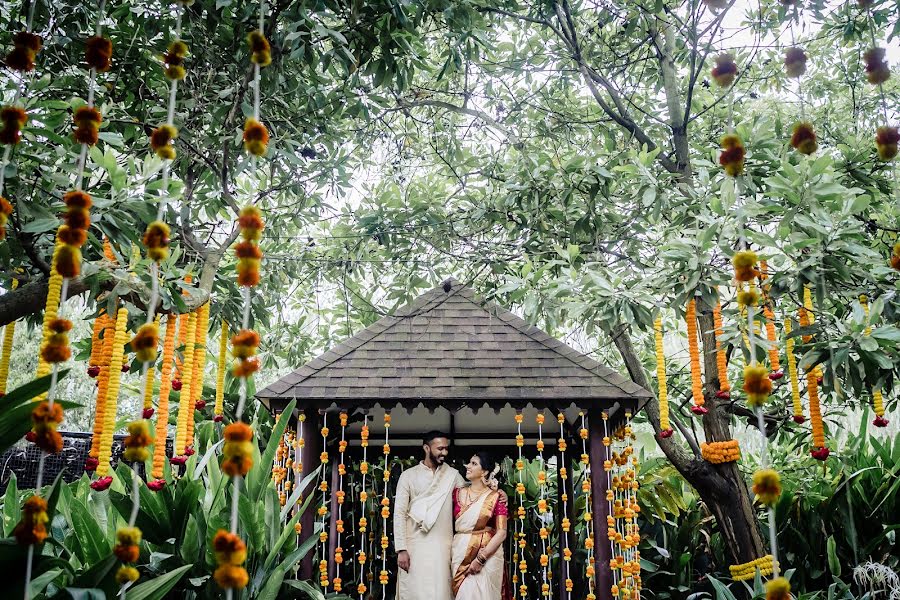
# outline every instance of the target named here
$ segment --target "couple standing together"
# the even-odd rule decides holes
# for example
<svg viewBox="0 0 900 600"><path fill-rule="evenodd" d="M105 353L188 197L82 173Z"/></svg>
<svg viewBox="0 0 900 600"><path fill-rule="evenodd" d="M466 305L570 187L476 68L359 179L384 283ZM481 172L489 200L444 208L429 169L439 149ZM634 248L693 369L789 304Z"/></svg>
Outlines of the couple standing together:
<svg viewBox="0 0 900 600"><path fill-rule="evenodd" d="M476 452L465 466L466 480L454 469L445 463L451 442L446 434L434 430L423 437L424 458L418 465L404 471L399 478L395 502L394 521L394 541L398 556L398 600L506 600L510 597L504 558L503 543L507 536L508 504L506 494L498 489L496 475L499 470L498 463L484 452Z"/></svg>

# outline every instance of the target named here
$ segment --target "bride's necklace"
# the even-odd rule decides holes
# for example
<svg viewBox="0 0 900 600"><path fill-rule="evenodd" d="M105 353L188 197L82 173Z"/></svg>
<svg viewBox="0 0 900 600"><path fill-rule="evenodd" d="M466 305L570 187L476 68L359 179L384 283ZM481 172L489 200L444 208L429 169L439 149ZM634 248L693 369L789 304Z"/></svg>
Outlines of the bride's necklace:
<svg viewBox="0 0 900 600"><path fill-rule="evenodd" d="M474 499L471 496L471 486L466 489L466 507L470 506L479 499L487 492L489 488L486 488L477 494Z"/></svg>

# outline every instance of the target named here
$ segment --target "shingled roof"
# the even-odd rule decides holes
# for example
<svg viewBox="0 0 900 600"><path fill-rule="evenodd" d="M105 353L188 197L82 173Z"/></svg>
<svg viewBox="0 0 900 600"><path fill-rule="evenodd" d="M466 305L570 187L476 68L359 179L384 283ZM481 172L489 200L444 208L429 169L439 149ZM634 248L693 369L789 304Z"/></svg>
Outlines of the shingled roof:
<svg viewBox="0 0 900 600"><path fill-rule="evenodd" d="M398 404L419 404L445 406L524 405L528 403L577 404L586 407L598 402L607 407L620 400L630 405L651 395L644 389L495 304L480 300L473 290L451 279L391 315L383 318L256 394L268 407L296 398L299 406Z"/></svg>

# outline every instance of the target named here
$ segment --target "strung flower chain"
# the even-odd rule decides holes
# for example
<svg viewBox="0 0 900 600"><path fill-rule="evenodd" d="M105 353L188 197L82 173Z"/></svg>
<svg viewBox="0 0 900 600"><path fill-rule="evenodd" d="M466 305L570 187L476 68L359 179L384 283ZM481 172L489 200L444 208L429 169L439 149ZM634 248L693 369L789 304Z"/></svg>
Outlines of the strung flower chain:
<svg viewBox="0 0 900 600"><path fill-rule="evenodd" d="M540 411L535 418L538 426L538 439L536 444L540 469L538 473L537 480L539 490L538 511L541 524L540 532L541 548L540 564L542 568L542 578L541 595L548 598L551 592L550 583L552 575L549 570L549 558L547 550L549 535L547 525L548 502L546 498L546 488L547 484L546 465L543 453L544 449L543 431L543 425L545 421L545 415Z"/></svg>
<svg viewBox="0 0 900 600"><path fill-rule="evenodd" d="M15 328L15 320L5 325L2 343L2 350L0 350L0 399L5 395L7 388L10 361ZM11 285L11 289L14 290L18 287L18 279L13 279ZM0 229L2 229L2 223L0 223Z"/></svg>
<svg viewBox="0 0 900 600"><path fill-rule="evenodd" d="M518 455L516 464L517 474L516 494L518 503L516 525L514 529L517 540L517 549L513 553L513 563L518 563L518 569L521 574L521 581L516 573L511 580L514 586L519 582L519 593L522 598L526 598L528 594L527 581L527 562L525 556L526 541L524 533L526 512L525 505L525 496L526 490L523 478L525 466L523 455L524 437L522 433L522 425L524 418L522 412L517 412L515 418L517 426L516 444Z"/></svg>
<svg viewBox="0 0 900 600"><path fill-rule="evenodd" d="M12 70L23 74L21 85L17 85L14 97L11 104L0 109L0 143L5 145L0 162L0 242L5 238L8 218L13 212L13 205L2 195L4 190L6 167L9 163L13 147L21 141L21 129L25 126L28 117L26 111L16 105L27 90L28 80L24 76L34 70L36 56L42 48L42 39L32 31L34 13L37 2L30 2L25 29L13 35L13 48L6 56L5 63ZM8 325L7 330L13 331ZM3 383L5 389L5 377Z"/></svg>
<svg viewBox="0 0 900 600"><path fill-rule="evenodd" d="M216 385L216 391L214 411L214 422L221 422L224 418L224 402L226 365L228 338L229 331L227 322L223 319L221 326L217 366Z"/></svg>
<svg viewBox="0 0 900 600"><path fill-rule="evenodd" d="M886 96L884 90L884 84L890 77L890 67L886 59L886 49L878 46L875 37L875 27L871 7L871 2L864 4L870 37L871 47L863 56L867 81L878 88L884 124L877 128L875 142L878 156L881 161L892 161L898 155L898 143L900 143L900 131L889 123ZM893 170L895 193L899 191L897 179L896 165ZM895 254L900 254L895 247Z"/></svg>
<svg viewBox="0 0 900 600"><path fill-rule="evenodd" d="M582 465L582 493L584 497L585 513L584 518L586 522L584 544L587 554L585 573L588 592L586 600L596 600L595 589L595 533L592 512L592 468L587 446L589 437L589 432L584 412L579 412L580 424L579 435L582 445L581 461ZM603 413L604 427L607 417L606 413Z"/></svg>
<svg viewBox="0 0 900 600"><path fill-rule="evenodd" d="M658 396L660 408L660 438L667 438L672 436L674 432L669 421L669 409L667 379L665 365L665 358L663 341L662 316L658 315L654 322L656 362L656 370L658 386Z"/></svg>
<svg viewBox="0 0 900 600"><path fill-rule="evenodd" d="M810 452L814 459L825 461L831 452L826 445L819 393L819 385L823 379L820 365L816 365L807 370L807 391L809 398L809 405L812 434L812 448ZM803 305L799 310L799 323L801 327L812 327L815 323L815 317L812 296L810 287L806 285L803 292L804 296ZM812 342L812 335L805 335L801 337L804 343Z"/></svg>
<svg viewBox="0 0 900 600"><path fill-rule="evenodd" d="M319 579L320 585L326 593L330 584L328 577L327 544L328 534L326 528L326 516L328 512L328 482L325 468L323 467L319 488L322 494L321 503L318 509L318 516L321 520L320 522L319 545L319 567L320 575ZM320 456L320 463L324 466L328 464L329 460L329 456L327 450L327 438L329 431L327 424L327 412L322 412L323 425L320 431L322 438L322 446L323 450ZM342 523L339 519L338 523Z"/></svg>
<svg viewBox="0 0 900 600"><path fill-rule="evenodd" d="M342 411L339 416L341 429L341 436L338 449L339 454L338 475L339 473L338 487L335 493L337 504L337 511L336 520L342 520L343 506L345 500L344 481L344 476L346 473L345 454L347 447L346 434L346 430L348 419L347 413ZM337 531L335 546L336 544L334 560L336 565L335 570L335 576L332 583L335 592L338 593L342 591L341 566L343 562L343 551L341 543L342 533Z"/></svg>
<svg viewBox="0 0 900 600"><path fill-rule="evenodd" d="M693 413L701 416L708 413L708 409L704 407L705 402L703 391L697 328L696 301L693 297L688 300L686 308L685 317L687 328L688 343L690 362L690 367L692 386L692 395L693 403L691 410Z"/></svg>
<svg viewBox="0 0 900 600"><path fill-rule="evenodd" d="M166 318L166 325L163 348L162 364L160 370L160 380L159 397L155 439L156 443L154 448L152 474L156 481L148 482L148 487L157 491L165 485L165 480L163 479L166 454L166 445L165 441L167 436L169 416L169 397L172 386L172 371L175 353L175 342L178 320L175 315L169 314Z"/></svg>
<svg viewBox="0 0 900 600"><path fill-rule="evenodd" d="M792 326L792 321L790 316L785 315L784 322L785 349L788 365L788 373L792 399L793 419L796 423L801 424L805 422L806 418L804 415L800 391L796 356L794 353L795 339L791 336Z"/></svg>
<svg viewBox="0 0 900 600"><path fill-rule="evenodd" d="M204 409L206 404L202 397L207 351L206 343L209 323L210 303L206 302L197 311L197 321L195 337L191 391L191 395L188 401L186 441L187 441L186 453L191 456L194 452L193 448L195 420L195 410L200 411Z"/></svg>
<svg viewBox="0 0 900 600"><path fill-rule="evenodd" d="M719 389L716 393L716 398L725 400L730 399L730 393L731 387L727 371L727 352L721 340L724 330L721 308L721 298L718 293L718 289L716 286L717 297L716 304L713 310L714 326L714 333L716 341L716 351L717 371L719 382Z"/></svg>
<svg viewBox="0 0 900 600"><path fill-rule="evenodd" d="M716 442L703 442L701 445L701 453L704 459L710 463L719 464L729 462L734 462L740 459L740 448L737 440L731 440Z"/></svg>
<svg viewBox="0 0 900 600"><path fill-rule="evenodd" d="M382 562L381 569L379 575L379 582L382 588L382 600L386 600L387 586L389 579L389 574L387 568L387 552L389 544L389 539L387 533L389 531L388 524L390 516L390 505L389 484L391 477L391 456L390 438L391 414L385 411L384 420L385 435L383 449L384 460L383 473L383 494L381 502L382 532L380 543Z"/></svg>
<svg viewBox="0 0 900 600"><path fill-rule="evenodd" d="M367 489L367 477L369 469L369 464L367 460L367 451L369 440L368 415L364 415L364 421L361 430L361 445L363 454L359 469L362 476L360 496L359 495L360 509L360 515L358 526L360 537L359 551L357 555L357 560L360 566L360 578L357 588L357 592L361 600L367 590L365 579L367 560L367 555L365 551L368 526L368 522L366 517L368 496Z"/></svg>
<svg viewBox="0 0 900 600"><path fill-rule="evenodd" d="M185 341L183 355L180 395L178 413L176 425L175 443L171 463L176 464L183 464L187 461L188 436L188 420L192 418L193 409L190 404L193 382L193 367L195 352L195 344L198 328L198 312L191 312L187 317L187 321L185 329Z"/></svg>
<svg viewBox="0 0 900 600"><path fill-rule="evenodd" d="M885 411L883 396L880 387L875 387L872 391L873 408L876 416L872 424L878 427L886 427L889 421L884 417ZM864 332L864 336L870 336L872 328L870 321L870 312L867 295L859 295L859 302L864 312L864 316L866 320L866 326Z"/></svg>
<svg viewBox="0 0 900 600"><path fill-rule="evenodd" d="M298 420L298 429L294 447L296 458L294 468L296 482L301 482L301 479L304 474L303 469L303 452L306 442L304 435L304 425L306 421L306 413L300 413ZM299 520L295 527L295 532L298 537L296 541L299 546L300 541L299 537L302 531L302 526ZM293 509L295 512L299 510L303 502L302 493L297 497L297 503Z"/></svg>
<svg viewBox="0 0 900 600"><path fill-rule="evenodd" d="M768 346L768 353L770 364L770 371L769 378L774 381L780 380L784 375L780 364L775 325L775 317L772 307L774 302L770 295L770 286L766 282L768 276L768 266L766 260L761 260L760 263L761 268L759 277L763 303L763 315L765 319L766 334Z"/></svg>
<svg viewBox="0 0 900 600"><path fill-rule="evenodd" d="M789 77L797 80L797 95L799 99L801 112L801 119L793 127L790 144L799 154L808 155L815 153L818 148L817 137L811 122L806 120L806 105L800 78L806 73L808 57L803 49L797 46L794 33L794 22L799 23L799 12L796 4L793 4L793 15L789 23L789 28L791 40L791 46L785 50L784 59L785 74Z"/></svg>
<svg viewBox="0 0 900 600"><path fill-rule="evenodd" d="M563 574L566 597L571 599L571 593L573 589L574 583L571 577L570 564L572 552L569 546L569 533L572 525L568 517L568 478L567 444L565 437L565 417L564 413L558 413L557 418L560 428L558 443L558 448L560 455L560 459L558 472L559 480L558 484L562 489L561 497L562 505L561 509L562 513L561 527L562 537L562 558L564 562Z"/></svg>
<svg viewBox="0 0 900 600"><path fill-rule="evenodd" d="M630 424L631 413L626 413L626 424L613 433L612 470L612 487L614 494L614 503L611 515L615 532L615 545L618 551L614 553L610 568L619 574L612 591L613 595L621 594L622 598L639 597L641 587L640 570L640 557L637 547L640 540L637 519L640 509L636 499L638 462L632 444L635 437ZM611 519L607 517L608 527Z"/></svg>

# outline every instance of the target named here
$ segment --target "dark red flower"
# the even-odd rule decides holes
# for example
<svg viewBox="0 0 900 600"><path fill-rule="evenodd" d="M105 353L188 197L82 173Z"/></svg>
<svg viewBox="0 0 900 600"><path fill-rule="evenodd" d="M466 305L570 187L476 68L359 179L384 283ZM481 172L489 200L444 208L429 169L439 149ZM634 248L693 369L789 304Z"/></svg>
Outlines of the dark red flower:
<svg viewBox="0 0 900 600"><path fill-rule="evenodd" d="M93 490L98 491L103 491L107 490L110 486L113 480L113 476L105 476L91 482L90 486Z"/></svg>
<svg viewBox="0 0 900 600"><path fill-rule="evenodd" d="M25 438L24 439L29 442L33 443L36 441L37 437L36 433L34 431L30 430L25 434Z"/></svg>
<svg viewBox="0 0 900 600"><path fill-rule="evenodd" d="M888 424L888 420L883 416L876 416L876 417L873 421L873 425L877 426L878 427L886 427Z"/></svg>
<svg viewBox="0 0 900 600"><path fill-rule="evenodd" d="M693 405L690 410L695 414L701 416L706 414L710 411L709 410L703 406L697 405Z"/></svg>
<svg viewBox="0 0 900 600"><path fill-rule="evenodd" d="M659 438L664 439L671 437L674 433L673 429L670 428L668 429L663 430L658 434Z"/></svg>
<svg viewBox="0 0 900 600"><path fill-rule="evenodd" d="M143 419L148 419L152 417L155 411L154 408L150 407L151 408L144 408L142 414Z"/></svg>
<svg viewBox="0 0 900 600"><path fill-rule="evenodd" d="M821 461L825 461L828 457L830 453L830 451L827 447L823 447L811 450L811 456L816 459Z"/></svg>
<svg viewBox="0 0 900 600"><path fill-rule="evenodd" d="M121 372L124 373L125 373L129 372L130 368L130 365L128 364L123 364L121 368Z"/></svg>
<svg viewBox="0 0 900 600"><path fill-rule="evenodd" d="M794 414L793 419L795 423L802 424L806 421L806 417L803 415L795 415Z"/></svg>
<svg viewBox="0 0 900 600"><path fill-rule="evenodd" d="M715 393L715 398L720 399L726 400L730 399L730 391L726 390L720 390Z"/></svg>
<svg viewBox="0 0 900 600"><path fill-rule="evenodd" d="M775 381L779 380L784 377L784 372L781 370L777 371L776 371L769 374L769 378L771 381Z"/></svg>
<svg viewBox="0 0 900 600"><path fill-rule="evenodd" d="M100 367L95 365L90 365L87 370L87 374L92 378L96 378L100 373Z"/></svg>
<svg viewBox="0 0 900 600"><path fill-rule="evenodd" d="M161 490L165 487L166 483L165 479L156 479L158 480L148 481L146 484L148 488L152 491L157 492Z"/></svg>
<svg viewBox="0 0 900 600"><path fill-rule="evenodd" d="M98 458L89 456L85 460L84 468L86 472L87 471L92 472L96 470L99 464Z"/></svg>
<svg viewBox="0 0 900 600"><path fill-rule="evenodd" d="M173 379L172 382L171 386L173 391L180 391L182 388L182 381L179 379Z"/></svg>
<svg viewBox="0 0 900 600"><path fill-rule="evenodd" d="M224 416L219 414L220 415L215 415L213 419L215 423L221 422L224 420Z"/></svg>
<svg viewBox="0 0 900 600"><path fill-rule="evenodd" d="M184 465L188 459L187 454L182 456L172 456L170 459L170 463L176 465Z"/></svg>
<svg viewBox="0 0 900 600"><path fill-rule="evenodd" d="M186 446L184 454L188 457L194 455L195 453L193 446Z"/></svg>
<svg viewBox="0 0 900 600"><path fill-rule="evenodd" d="M195 403L195 409L198 410L203 410L206 406L206 401L202 400L197 400Z"/></svg>

